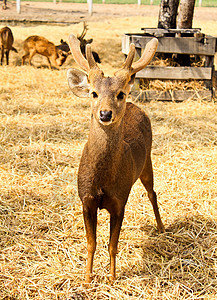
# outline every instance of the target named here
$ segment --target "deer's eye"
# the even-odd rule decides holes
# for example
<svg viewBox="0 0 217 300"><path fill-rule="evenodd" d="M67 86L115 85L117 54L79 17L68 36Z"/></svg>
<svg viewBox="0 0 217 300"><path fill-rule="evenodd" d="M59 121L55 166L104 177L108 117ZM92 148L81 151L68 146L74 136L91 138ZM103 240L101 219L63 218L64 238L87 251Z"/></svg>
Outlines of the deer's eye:
<svg viewBox="0 0 217 300"><path fill-rule="evenodd" d="M96 92L92 92L93 99L94 98L98 98L98 94Z"/></svg>
<svg viewBox="0 0 217 300"><path fill-rule="evenodd" d="M125 92L124 94L122 91L120 92L119 93L117 96L118 101L119 100L123 100L125 95Z"/></svg>

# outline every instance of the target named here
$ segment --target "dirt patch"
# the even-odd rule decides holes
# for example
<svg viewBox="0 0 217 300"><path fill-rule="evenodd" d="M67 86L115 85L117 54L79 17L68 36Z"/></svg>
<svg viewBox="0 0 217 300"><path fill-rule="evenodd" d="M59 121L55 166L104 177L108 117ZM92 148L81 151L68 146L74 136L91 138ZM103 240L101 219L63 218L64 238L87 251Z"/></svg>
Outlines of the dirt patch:
<svg viewBox="0 0 217 300"><path fill-rule="evenodd" d="M83 3L61 3L53 4L55 3L32 2L23 2L21 5L21 12L19 15L16 10L16 2L10 2L8 6L10 8L2 12L0 19L1 21L20 22L34 22L63 23L71 23L69 24L77 23L83 21L101 21L107 19L121 17L135 16L139 15L150 16L158 16L158 6L149 7L143 6L138 9L138 5L132 5L94 4L93 9L93 13L91 17L89 13L87 4Z"/></svg>
<svg viewBox="0 0 217 300"><path fill-rule="evenodd" d="M1 12L0 22L4 22L17 23L21 22L25 23L32 22L38 23L42 22L49 23L69 23L71 24L83 21L101 21L108 19L122 17L140 16L148 17L146 16L158 18L159 6L140 5L139 9L137 4L124 5L112 4L93 4L93 14L91 17L88 12L88 5L85 3L59 3L55 4L52 2L48 3L40 2L21 2L21 14L17 13L15 0L8 3L8 9ZM215 21L217 13L217 8L206 8L195 8L194 19L197 19Z"/></svg>

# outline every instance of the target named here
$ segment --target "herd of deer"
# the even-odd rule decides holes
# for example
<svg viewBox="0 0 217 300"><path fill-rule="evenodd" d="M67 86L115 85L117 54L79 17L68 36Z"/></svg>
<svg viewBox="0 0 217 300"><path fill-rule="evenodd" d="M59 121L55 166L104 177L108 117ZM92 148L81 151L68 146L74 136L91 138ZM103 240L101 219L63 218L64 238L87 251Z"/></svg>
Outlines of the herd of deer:
<svg viewBox="0 0 217 300"><path fill-rule="evenodd" d="M97 64L97 57L91 50L90 41L82 47L82 41L84 41L85 27L83 33L78 39L72 34L69 38L69 50L68 44L64 44L64 50L59 46L55 46L42 37L32 36L26 39L24 43L24 49L26 53L22 58L22 64L28 56L30 64L34 54L38 53L46 56L50 66L50 61L56 66L60 66L65 58L59 53L72 53L76 62L83 71L76 69L69 69L67 73L69 87L77 97L91 97L91 122L88 140L84 147L78 171L78 191L83 207L83 213L87 242L87 248L86 283L90 283L92 278L93 261L96 245L97 209L106 209L110 214L110 237L109 241L110 269L110 277L111 281L115 280L116 274L116 258L119 236L124 216L125 206L132 186L139 177L144 186L153 207L159 233L165 231L158 209L157 197L153 187L153 173L151 156L152 134L151 123L145 112L131 102L126 101L134 81L136 73L143 69L152 60L158 45L158 41L155 37L147 45L139 61L133 62L135 54L135 45L131 43L129 53L122 67L111 77L106 77ZM10 50L14 50L12 33L7 27L1 31L1 41L3 52L5 46L7 58Z"/></svg>
<svg viewBox="0 0 217 300"><path fill-rule="evenodd" d="M31 60L35 54L39 54L46 57L48 62L49 67L51 70L52 65L57 68L63 65L67 58L71 53L70 49L67 43L62 40L60 45L56 46L45 38L41 36L34 35L29 37L24 41L23 45L23 49L25 53L22 57L22 64L23 66L27 57L30 65L31 65ZM4 56L6 54L6 64L9 65L9 54L11 50L17 52L17 49L13 47L14 38L11 30L9 27L5 27L0 30L0 38L1 60L1 64L3 64ZM81 44L81 51L85 56L85 48L87 44L92 43L93 39L89 39L87 40L84 38L87 32L88 28L84 21L84 27L82 33L77 37ZM97 62L100 63L100 59L97 53L93 51L93 54Z"/></svg>

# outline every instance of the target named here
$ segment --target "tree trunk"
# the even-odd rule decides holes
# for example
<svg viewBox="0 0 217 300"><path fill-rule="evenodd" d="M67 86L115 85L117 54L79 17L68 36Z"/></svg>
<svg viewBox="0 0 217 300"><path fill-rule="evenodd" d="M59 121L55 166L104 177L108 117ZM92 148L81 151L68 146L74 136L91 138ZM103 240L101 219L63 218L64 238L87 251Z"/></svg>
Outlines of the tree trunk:
<svg viewBox="0 0 217 300"><path fill-rule="evenodd" d="M178 19L178 23L177 28L180 29L187 29L192 28L193 18L195 2L195 0L180 0L179 10Z"/></svg>
<svg viewBox="0 0 217 300"><path fill-rule="evenodd" d="M180 0L179 10L178 17L178 21L177 28L180 29L191 29L192 27L194 10L195 2L195 0ZM177 62L182 66L190 66L190 56L188 55L183 55L179 54L178 56L177 54Z"/></svg>
<svg viewBox="0 0 217 300"><path fill-rule="evenodd" d="M161 0L159 13L158 24L158 28L169 29L169 28L173 29L176 28L176 22L177 12L179 4L179 0Z"/></svg>
<svg viewBox="0 0 217 300"><path fill-rule="evenodd" d="M176 23L178 7L179 7L178 22L177 28L180 29L185 29L192 28L194 9L195 4L195 0L161 0L159 13L158 24L158 28L167 29L175 29L176 27ZM177 56L177 62L182 66L186 66L190 65L190 56L188 55L184 55L180 54L178 55ZM159 56L165 58L171 57L171 54L163 54Z"/></svg>

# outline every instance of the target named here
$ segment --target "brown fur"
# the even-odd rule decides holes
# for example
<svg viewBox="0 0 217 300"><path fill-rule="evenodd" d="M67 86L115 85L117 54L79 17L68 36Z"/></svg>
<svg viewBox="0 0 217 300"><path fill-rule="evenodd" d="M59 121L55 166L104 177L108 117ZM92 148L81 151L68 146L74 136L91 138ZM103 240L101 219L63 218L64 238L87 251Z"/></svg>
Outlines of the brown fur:
<svg viewBox="0 0 217 300"><path fill-rule="evenodd" d="M126 101L128 95L135 76L130 72L131 66L135 51L130 54L127 64L128 66L121 69L112 77L105 77L103 73L94 62L89 50L88 59L89 70L87 85L85 82L85 75L80 71L72 69L68 71L69 84L72 90L78 95L82 84L85 89L89 86L92 104L91 122L88 140L84 148L81 159L78 174L78 192L83 204L83 213L86 231L88 255L86 274L86 282L90 282L91 278L93 263L93 258L96 247L96 235L97 213L98 209L106 209L110 214L110 239L109 243L110 265L110 272L111 280L115 280L115 261L119 236L124 214L125 206L132 186L139 177L148 193L148 196L153 206L158 228L161 233L165 230L159 214L156 194L153 188L153 174L151 156L152 133L150 121L145 112L135 105ZM145 67L140 60L139 64L135 64L136 69ZM83 59L80 54L75 57L82 62ZM85 95L83 89L81 95Z"/></svg>
<svg viewBox="0 0 217 300"><path fill-rule="evenodd" d="M22 65L24 65L26 57L27 58L29 59L29 63L31 66L31 60L35 54L39 54L44 56L46 57L48 61L49 67L51 70L51 63L57 68L62 65L65 61L68 55L69 54L57 48L53 43L49 41L45 38L41 36L29 36L24 42L23 46L25 53L22 57Z"/></svg>
<svg viewBox="0 0 217 300"><path fill-rule="evenodd" d="M9 62L9 54L11 50L15 52L17 52L17 50L12 46L14 41L14 38L11 29L7 27L5 27L0 30L0 40L1 58L1 65L3 64L4 56L5 53L6 57L6 63L8 66Z"/></svg>

